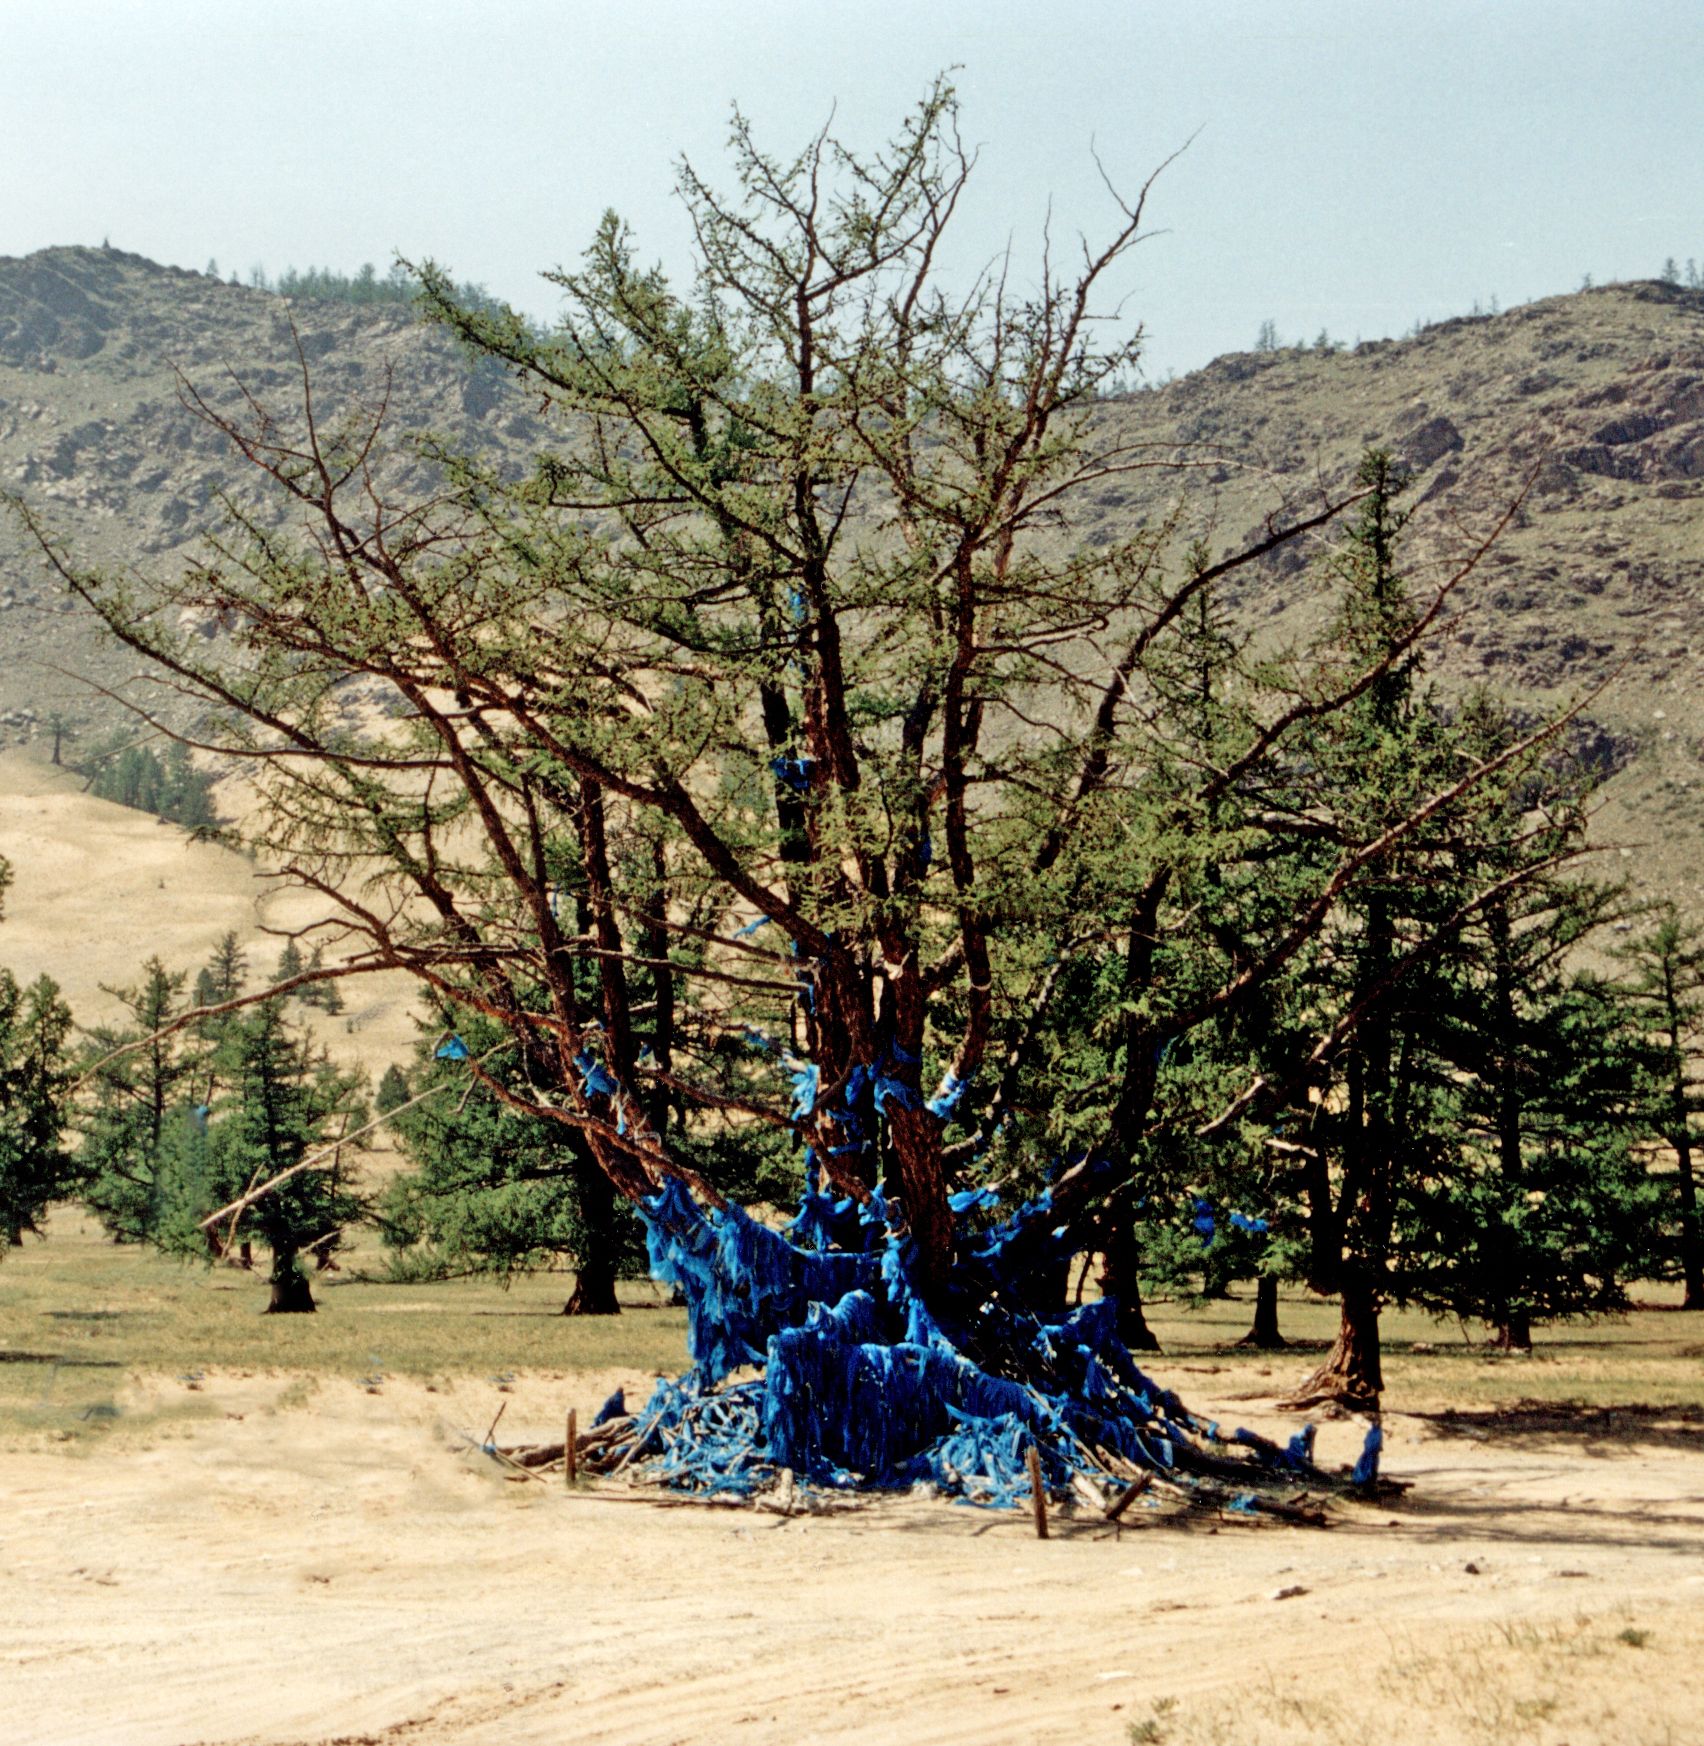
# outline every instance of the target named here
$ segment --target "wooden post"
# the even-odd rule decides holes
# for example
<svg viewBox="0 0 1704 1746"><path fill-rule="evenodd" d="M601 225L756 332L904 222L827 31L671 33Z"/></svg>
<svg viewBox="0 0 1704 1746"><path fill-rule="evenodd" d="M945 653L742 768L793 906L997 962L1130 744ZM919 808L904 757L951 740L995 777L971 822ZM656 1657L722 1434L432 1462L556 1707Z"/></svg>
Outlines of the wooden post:
<svg viewBox="0 0 1704 1746"><path fill-rule="evenodd" d="M577 1410L569 1408L567 1415L564 1451L565 1459L565 1481L567 1486L571 1488L575 1485L577 1478Z"/></svg>
<svg viewBox="0 0 1704 1746"><path fill-rule="evenodd" d="M1033 1440L1026 1451L1026 1464L1032 1492L1032 1503L1036 1536L1044 1540L1048 1538L1047 1504L1038 1449Z"/></svg>

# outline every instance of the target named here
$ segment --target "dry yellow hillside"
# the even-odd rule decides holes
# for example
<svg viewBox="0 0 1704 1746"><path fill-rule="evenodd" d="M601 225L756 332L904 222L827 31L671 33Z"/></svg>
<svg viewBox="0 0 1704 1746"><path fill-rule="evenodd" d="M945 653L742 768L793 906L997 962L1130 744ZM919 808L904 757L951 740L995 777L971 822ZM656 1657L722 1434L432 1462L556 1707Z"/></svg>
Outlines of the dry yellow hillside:
<svg viewBox="0 0 1704 1746"><path fill-rule="evenodd" d="M282 942L267 927L299 927L315 918L300 894L278 892L257 865L229 849L190 841L183 832L144 813L84 795L79 778L24 750L0 752L0 851L11 863L14 875L0 930L0 961L23 982L47 972L59 983L81 1025L121 1019L123 1008L105 989L135 983L141 962L155 954L170 968L193 970L206 961L220 935L233 930L244 944L256 984L274 965ZM345 980L346 1011L334 1018L304 1012L335 1056L379 1074L389 1062L406 1060L414 1037L411 984L399 974Z"/></svg>

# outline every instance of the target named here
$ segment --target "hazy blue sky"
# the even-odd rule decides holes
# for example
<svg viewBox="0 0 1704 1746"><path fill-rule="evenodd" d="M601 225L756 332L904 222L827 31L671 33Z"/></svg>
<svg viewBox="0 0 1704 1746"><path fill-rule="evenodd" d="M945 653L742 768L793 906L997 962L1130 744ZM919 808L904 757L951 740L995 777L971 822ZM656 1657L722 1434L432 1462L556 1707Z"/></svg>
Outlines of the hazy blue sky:
<svg viewBox="0 0 1704 1746"><path fill-rule="evenodd" d="M167 262L242 271L430 254L538 314L552 306L536 270L576 258L602 208L614 205L635 223L646 253L680 262L684 228L669 189L677 156L716 170L735 99L778 149L798 145L836 103L841 130L865 143L883 136L939 68L958 64L966 134L984 149L960 258L983 259L1012 238L1023 261L1051 195L1057 228L1101 226L1110 214L1089 150L1131 185L1198 129L1196 141L1160 183L1151 213L1164 232L1141 250L1128 278L1131 312L1147 324L1153 374L1249 345L1264 318L1290 336L1372 337L1497 298L1506 304L1604 279L1655 275L1666 255L1704 257L1704 0L948 0L647 0L642 4L509 0L0 0L0 255L102 239Z"/></svg>

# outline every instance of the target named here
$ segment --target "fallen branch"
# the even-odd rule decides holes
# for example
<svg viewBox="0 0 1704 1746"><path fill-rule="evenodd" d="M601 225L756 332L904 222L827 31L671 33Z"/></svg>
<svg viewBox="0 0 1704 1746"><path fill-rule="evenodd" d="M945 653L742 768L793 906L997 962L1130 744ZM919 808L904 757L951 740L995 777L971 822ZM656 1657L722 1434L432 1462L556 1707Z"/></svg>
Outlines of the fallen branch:
<svg viewBox="0 0 1704 1746"><path fill-rule="evenodd" d="M234 1220L251 1206L287 1181L333 1157L345 1146L393 1120L400 1114L431 1097L451 1088L451 1082L446 1081L430 1087L375 1118L351 1133L340 1135L337 1141L314 1152L256 1187L252 1187L241 1196L202 1219L198 1228L209 1229L228 1216ZM489 1051L482 1061L498 1050ZM505 1042L499 1049L509 1047Z"/></svg>
<svg viewBox="0 0 1704 1746"><path fill-rule="evenodd" d="M1154 1476L1150 1473L1143 1473L1126 1485L1115 1500L1105 1508L1105 1519L1109 1522L1116 1522L1135 1500L1148 1491L1153 1486Z"/></svg>

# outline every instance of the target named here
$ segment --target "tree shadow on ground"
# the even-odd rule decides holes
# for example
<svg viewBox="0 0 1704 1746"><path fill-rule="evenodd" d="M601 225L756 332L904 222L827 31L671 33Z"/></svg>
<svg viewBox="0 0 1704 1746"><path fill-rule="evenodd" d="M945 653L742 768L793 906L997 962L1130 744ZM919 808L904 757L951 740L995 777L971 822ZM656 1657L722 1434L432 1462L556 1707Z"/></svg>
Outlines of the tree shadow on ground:
<svg viewBox="0 0 1704 1746"><path fill-rule="evenodd" d="M1559 1555L1598 1552L1663 1551L1695 1560L1704 1541L1704 1514L1697 1508L1683 1513L1685 1505L1704 1506L1704 1498L1664 1499L1664 1507L1631 1500L1624 1506L1600 1505L1576 1493L1556 1501L1510 1498L1499 1489L1497 1496L1466 1498L1456 1487L1437 1487L1433 1481L1420 1481L1397 1504L1401 1518L1381 1523L1370 1518L1351 1525L1349 1531L1377 1537L1382 1526L1442 1547L1501 1545L1533 1548Z"/></svg>
<svg viewBox="0 0 1704 1746"><path fill-rule="evenodd" d="M1479 1409L1447 1409L1406 1415L1427 1424L1439 1435L1489 1443L1576 1445L1577 1453L1597 1458L1611 1458L1628 1454L1635 1447L1654 1447L1704 1455L1704 1408L1688 1405L1617 1404L1602 1406L1525 1399L1508 1405Z"/></svg>
<svg viewBox="0 0 1704 1746"><path fill-rule="evenodd" d="M14 1349L0 1349L0 1364L20 1364L41 1365L62 1368L88 1368L115 1369L124 1367L121 1360L75 1356Z"/></svg>

